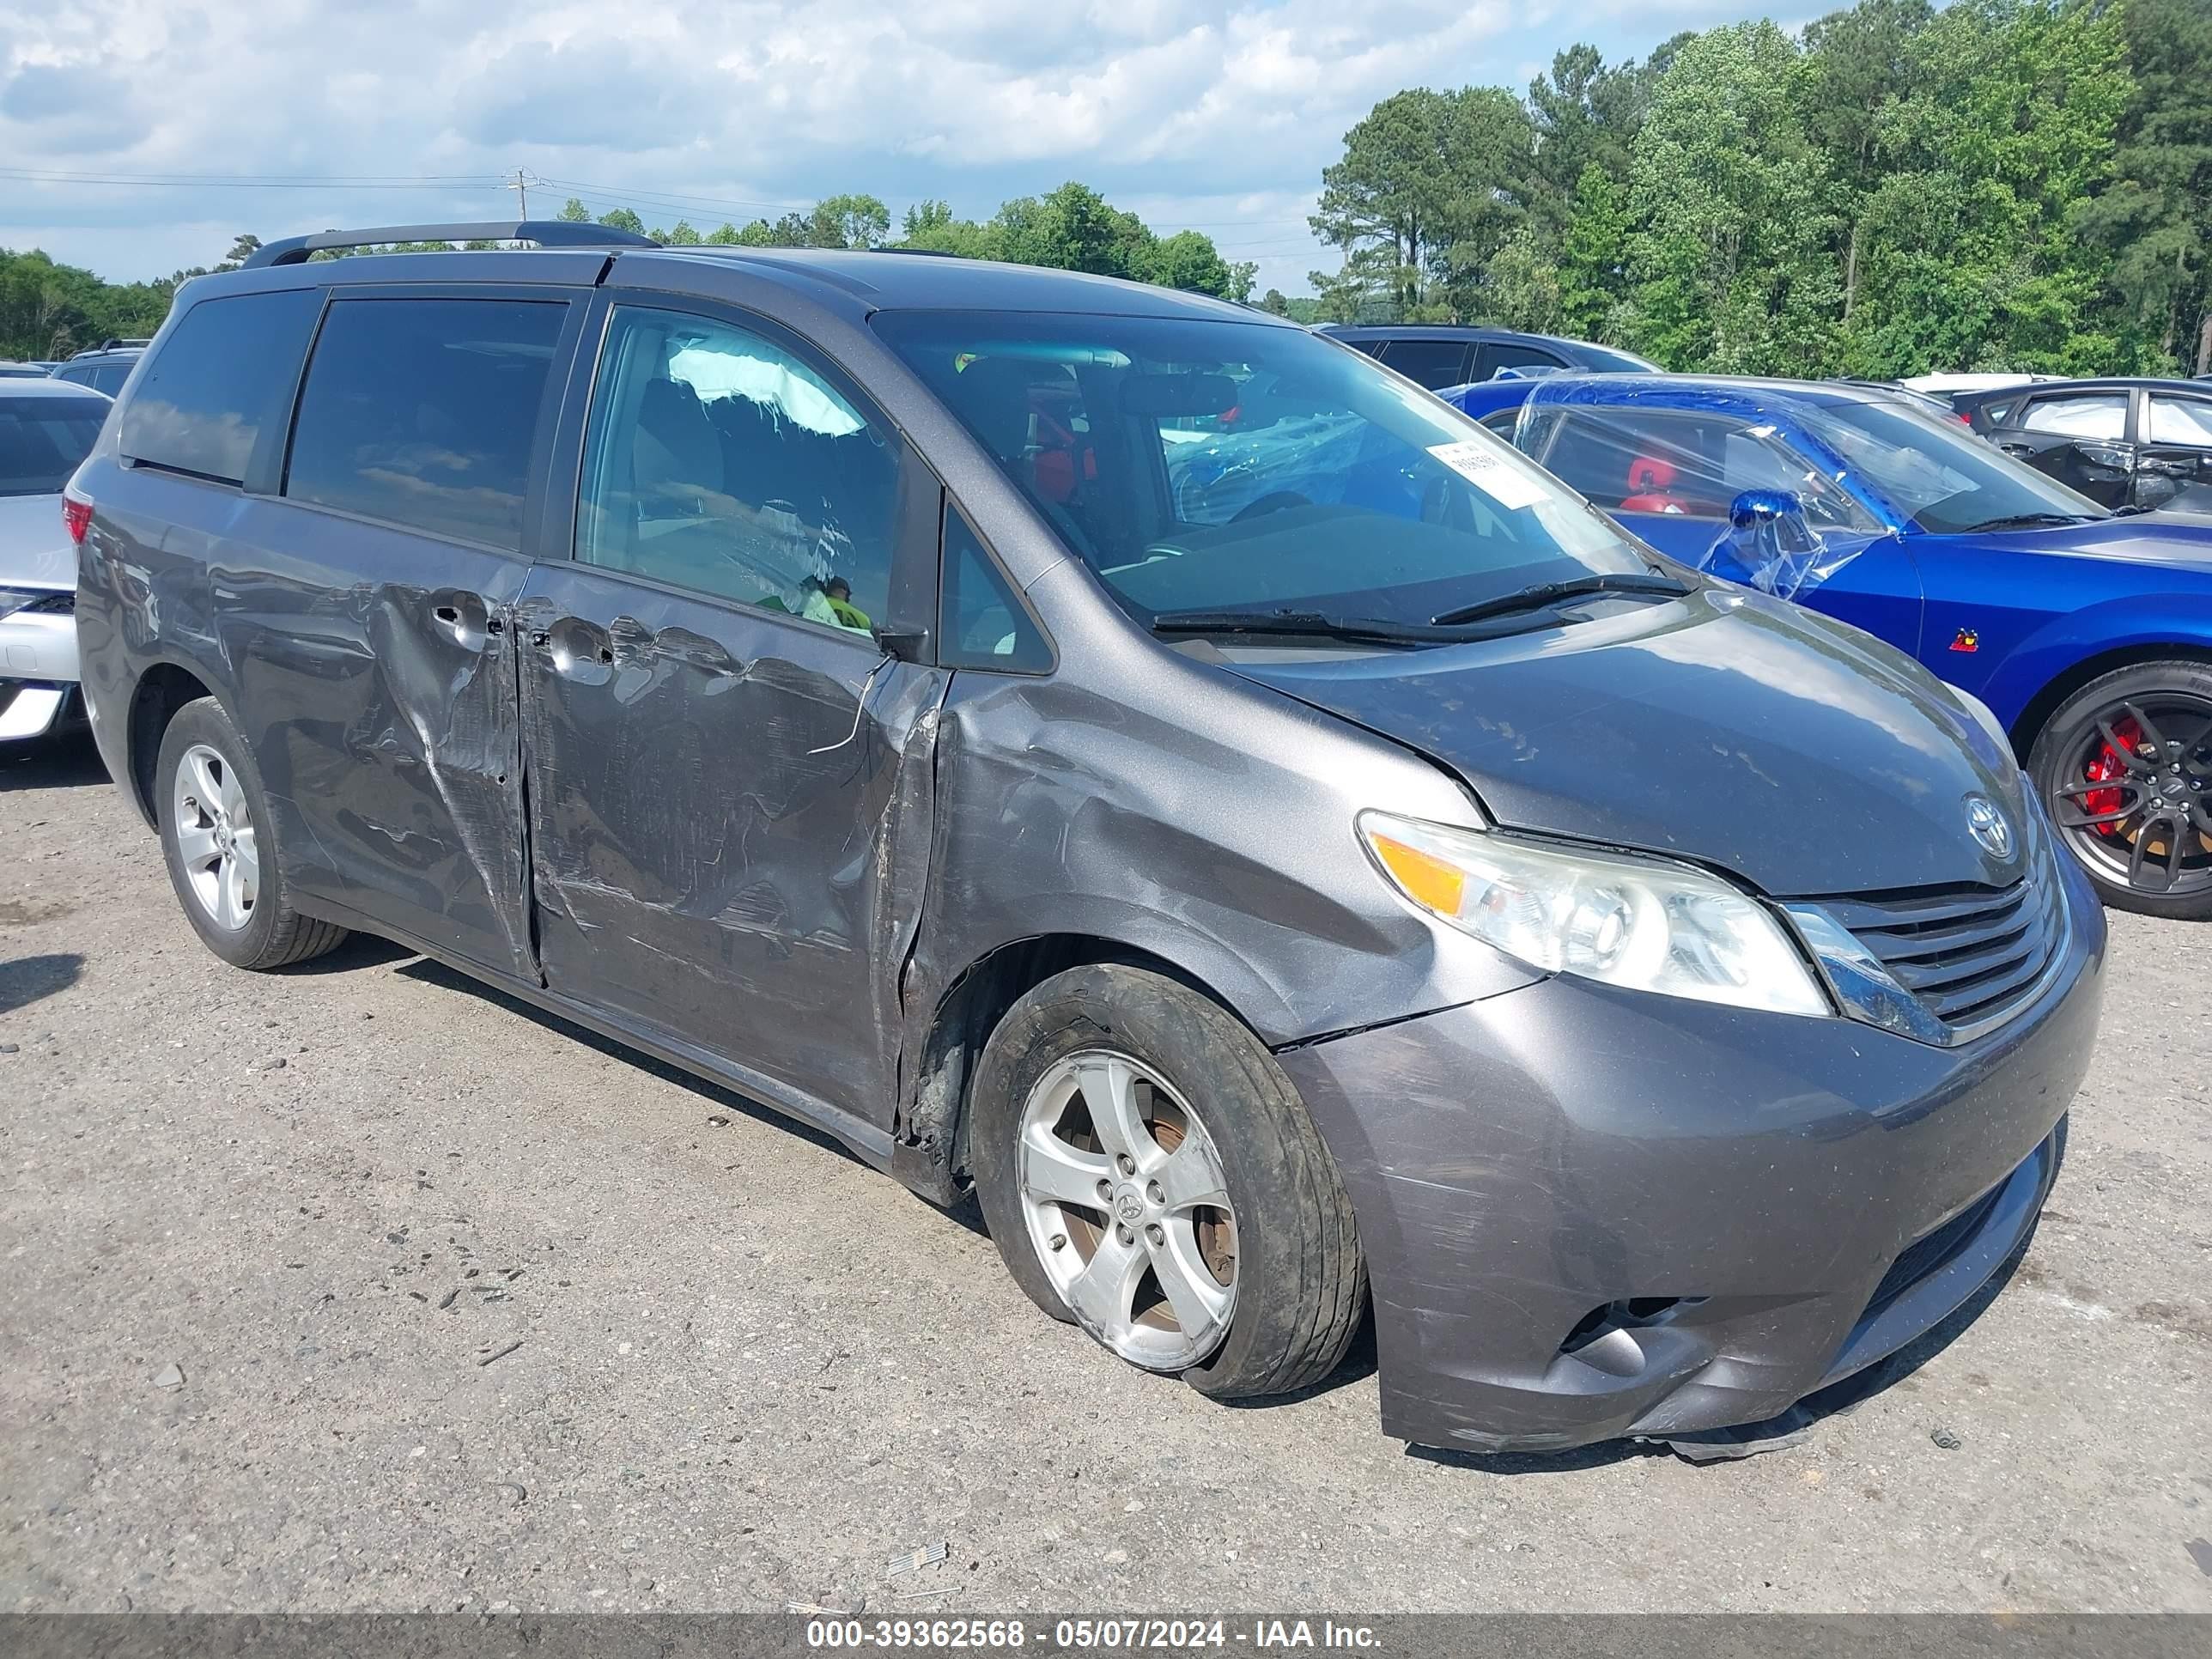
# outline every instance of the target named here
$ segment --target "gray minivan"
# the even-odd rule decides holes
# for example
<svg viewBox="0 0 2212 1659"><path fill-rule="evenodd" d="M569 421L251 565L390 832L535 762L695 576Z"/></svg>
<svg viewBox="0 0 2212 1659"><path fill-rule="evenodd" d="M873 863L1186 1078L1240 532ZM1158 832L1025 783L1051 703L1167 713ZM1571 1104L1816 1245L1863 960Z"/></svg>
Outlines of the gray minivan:
<svg viewBox="0 0 2212 1659"><path fill-rule="evenodd" d="M2050 1185L2097 1024L2105 924L1984 710L1866 635L1668 562L1464 416L1358 352L1247 309L1130 283L925 255L657 246L596 226L386 228L272 243L240 270L190 283L70 489L84 690L106 764L160 834L186 917L227 962L270 969L370 932L803 1119L940 1204L973 1190L1012 1274L1039 1305L1132 1363L1233 1400L1309 1387L1338 1366L1371 1300L1386 1431L1437 1446L1545 1448L1759 1421L1896 1349L1962 1304L2024 1245ZM535 240L537 250L310 258L318 249L437 236Z"/></svg>

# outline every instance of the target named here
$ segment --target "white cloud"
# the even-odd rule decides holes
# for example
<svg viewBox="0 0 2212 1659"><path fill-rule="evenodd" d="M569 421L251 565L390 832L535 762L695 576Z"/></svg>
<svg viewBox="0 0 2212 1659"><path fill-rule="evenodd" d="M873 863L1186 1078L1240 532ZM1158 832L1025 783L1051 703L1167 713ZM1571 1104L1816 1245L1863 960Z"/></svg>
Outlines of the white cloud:
<svg viewBox="0 0 2212 1659"><path fill-rule="evenodd" d="M941 195L969 214L1079 176L1169 231L1193 223L1293 293L1322 256L1302 225L1322 167L1339 154L1342 133L1379 98L1404 86L1503 79L1542 41L1523 38L1504 0L1385 0L1356 9L1334 0L950 0L904 9L874 0L641 0L627 6L482 0L465 9L421 0L258 0L250 7L134 0L0 0L0 169L102 174L258 174L349 182L250 190L0 178L0 245L40 245L116 276L147 276L220 257L234 231L498 216L513 204L492 176L519 167L594 188L549 187L537 210L584 193L595 210L629 199L651 221L712 225L842 190L870 190L894 204ZM1656 0L1662 8L1730 0Z"/></svg>

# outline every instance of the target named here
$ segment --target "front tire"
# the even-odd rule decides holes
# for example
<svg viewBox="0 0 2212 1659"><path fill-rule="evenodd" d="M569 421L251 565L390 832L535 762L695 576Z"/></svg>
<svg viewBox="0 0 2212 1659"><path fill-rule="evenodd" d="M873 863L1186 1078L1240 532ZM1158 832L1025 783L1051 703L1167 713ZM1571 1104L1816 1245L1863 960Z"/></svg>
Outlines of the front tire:
<svg viewBox="0 0 2212 1659"><path fill-rule="evenodd" d="M1279 1395L1316 1384L1340 1362L1364 1313L1367 1285L1353 1217L1335 1167L1291 1085L1264 1047L1219 1006L1177 982L1139 968L1103 963L1066 970L1020 998L991 1035L975 1075L969 1142L971 1169L988 1229L1015 1280L1048 1315L1079 1323L1105 1347L1142 1368L1179 1375L1206 1395L1228 1401Z"/></svg>
<svg viewBox="0 0 2212 1659"><path fill-rule="evenodd" d="M2033 744L2027 768L2068 849L2085 868L2103 902L2112 907L2171 919L2212 919L2212 665L2185 659L2131 665L2100 677L2068 697L2046 722Z"/></svg>
<svg viewBox="0 0 2212 1659"><path fill-rule="evenodd" d="M155 773L155 799L162 847L173 886L186 917L209 950L234 966L257 970L288 965L325 953L348 936L343 927L301 915L288 902L264 790L247 746L215 698L197 699L178 710L163 733Z"/></svg>

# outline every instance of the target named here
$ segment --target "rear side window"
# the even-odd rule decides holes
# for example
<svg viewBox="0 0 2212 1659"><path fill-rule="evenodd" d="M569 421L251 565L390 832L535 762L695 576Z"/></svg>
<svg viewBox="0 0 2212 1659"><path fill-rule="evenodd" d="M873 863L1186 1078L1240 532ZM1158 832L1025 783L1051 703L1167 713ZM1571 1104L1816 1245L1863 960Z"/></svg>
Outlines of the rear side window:
<svg viewBox="0 0 2212 1659"><path fill-rule="evenodd" d="M190 307L156 350L119 418L118 444L125 459L226 483L243 483L260 432L280 422L322 295L316 289L295 289L207 300ZM99 365L90 384L112 395L130 373L130 362Z"/></svg>
<svg viewBox="0 0 2212 1659"><path fill-rule="evenodd" d="M0 395L0 497L59 493L97 438L107 406L91 398L52 395L13 398Z"/></svg>
<svg viewBox="0 0 2212 1659"><path fill-rule="evenodd" d="M527 483L550 372L568 309L564 301L341 298L331 305L307 368L283 489L288 497L393 523L438 536L520 551Z"/></svg>
<svg viewBox="0 0 2212 1659"><path fill-rule="evenodd" d="M1479 381L1494 379L1504 368L1557 370L1565 365L1558 355L1543 348L1510 342L1485 342L1479 349L1471 379Z"/></svg>
<svg viewBox="0 0 2212 1659"><path fill-rule="evenodd" d="M1392 339L1382 347L1380 359L1390 368L1429 388L1435 389L1461 384L1467 380L1468 346L1460 340Z"/></svg>
<svg viewBox="0 0 2212 1659"><path fill-rule="evenodd" d="M2109 392L2038 399L2029 404L2020 425L2027 431L2118 442L2125 436L2128 397L2125 392Z"/></svg>

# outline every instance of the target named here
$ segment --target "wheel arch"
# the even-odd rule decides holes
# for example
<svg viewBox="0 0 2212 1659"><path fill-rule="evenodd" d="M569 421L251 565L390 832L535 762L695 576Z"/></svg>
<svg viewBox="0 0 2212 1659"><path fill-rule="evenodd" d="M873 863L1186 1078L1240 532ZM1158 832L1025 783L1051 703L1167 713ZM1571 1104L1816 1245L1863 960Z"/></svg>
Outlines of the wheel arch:
<svg viewBox="0 0 2212 1659"><path fill-rule="evenodd" d="M226 703L198 669L183 662L165 658L150 662L135 681L124 721L125 756L129 793L148 826L158 828L156 781L153 775L166 728L180 708L193 702L212 696L230 713Z"/></svg>
<svg viewBox="0 0 2212 1659"><path fill-rule="evenodd" d="M2139 641L2116 647L2075 660L2050 678L2029 696L2008 730L2015 756L2025 763L2037 739L2056 710L2075 692L2109 672L2142 663L2164 660L2185 660L2212 666L2212 639Z"/></svg>
<svg viewBox="0 0 2212 1659"><path fill-rule="evenodd" d="M951 978L938 998L927 1030L904 1073L894 1134L892 1170L908 1186L941 1204L955 1203L965 1191L969 1164L966 1136L970 1084L982 1048L1003 1017L1023 995L1056 975L1075 967L1112 963L1148 969L1203 995L1250 1030L1250 1024L1218 989L1200 975L1152 950L1097 933L1053 931L1003 943L983 953Z"/></svg>

